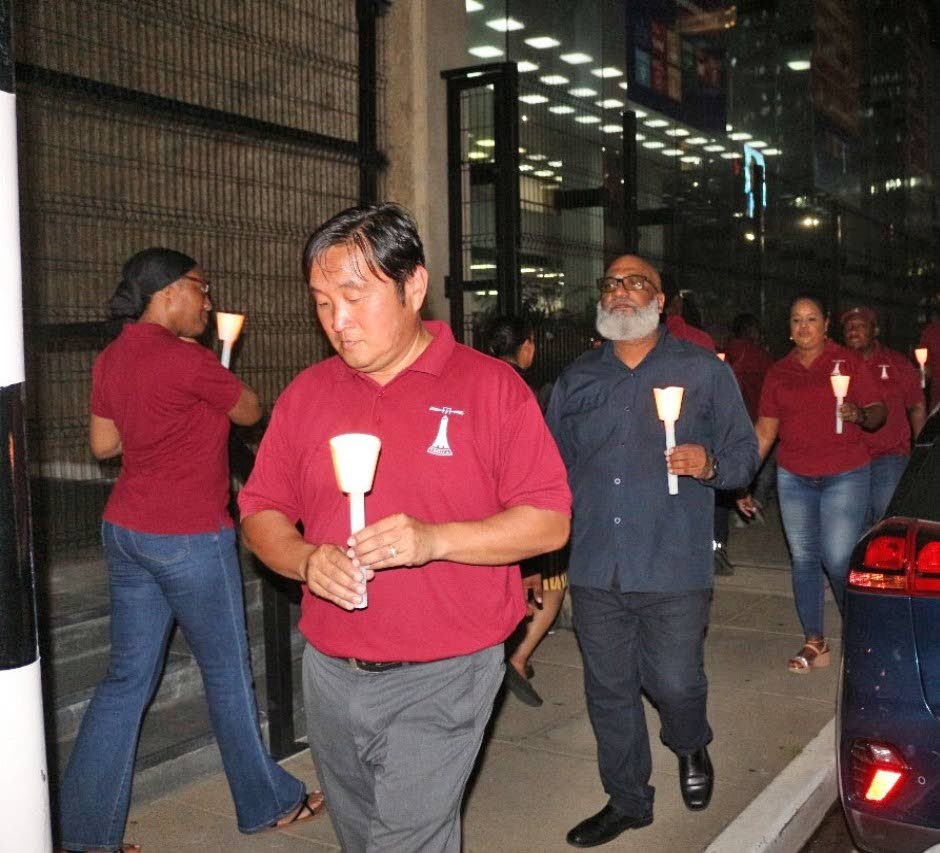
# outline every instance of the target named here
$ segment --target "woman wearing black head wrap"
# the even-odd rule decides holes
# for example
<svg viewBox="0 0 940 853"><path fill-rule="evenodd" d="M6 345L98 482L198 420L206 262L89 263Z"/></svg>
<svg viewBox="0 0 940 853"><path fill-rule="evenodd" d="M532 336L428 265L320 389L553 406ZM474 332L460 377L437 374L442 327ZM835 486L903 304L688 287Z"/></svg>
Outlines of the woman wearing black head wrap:
<svg viewBox="0 0 940 853"><path fill-rule="evenodd" d="M118 338L103 351L94 364L90 432L91 450L99 460L123 454L121 472L103 514L102 534L110 581L112 647L108 675L99 685L85 715L59 793L60 843L66 851L137 851L137 845L123 845L135 755L142 718L159 682L171 628L177 620L201 669L210 715L235 805L239 829L249 833L311 819L322 810L322 795L306 795L305 786L271 759L260 738L250 670L235 534L228 510L227 442L230 423L254 424L261 414L257 395L221 365L209 350L189 340L205 331L211 306L207 276L191 257L169 249L153 248L134 255L124 266L122 281L111 301L112 317L125 323Z"/></svg>
<svg viewBox="0 0 940 853"><path fill-rule="evenodd" d="M522 702L533 707L542 706L543 700L528 680L535 674L528 660L555 621L562 606L567 586L567 574L562 550L522 562L524 587L534 594L536 602L520 639L517 632L511 640L519 642L507 644L509 653L504 679L507 688ZM492 355L510 364L523 379L534 361L536 349L534 325L527 319L507 316L496 318L490 323L486 340L486 350ZM548 394L539 391L538 397L544 411L551 388Z"/></svg>

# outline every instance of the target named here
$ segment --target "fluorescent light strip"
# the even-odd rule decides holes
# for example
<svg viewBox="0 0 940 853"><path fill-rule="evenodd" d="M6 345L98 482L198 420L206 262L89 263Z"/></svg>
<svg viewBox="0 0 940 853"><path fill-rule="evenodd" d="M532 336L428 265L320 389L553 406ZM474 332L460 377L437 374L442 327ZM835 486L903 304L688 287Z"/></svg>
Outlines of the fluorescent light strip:
<svg viewBox="0 0 940 853"><path fill-rule="evenodd" d="M542 95L536 94L527 94L519 97L519 101L529 104L542 104L548 102L548 98Z"/></svg>
<svg viewBox="0 0 940 853"><path fill-rule="evenodd" d="M605 79L615 77L622 76L623 72L619 69L615 67L608 66L606 67L596 68L591 70L592 75Z"/></svg>
<svg viewBox="0 0 940 853"><path fill-rule="evenodd" d="M526 60L517 61L517 68L520 73L525 73L539 70L540 65Z"/></svg>
<svg viewBox="0 0 940 853"><path fill-rule="evenodd" d="M489 45L478 45L467 49L470 54L483 59L495 58L503 55L503 51L495 46Z"/></svg>
<svg viewBox="0 0 940 853"><path fill-rule="evenodd" d="M576 97L592 97L598 94L595 90L585 87L580 87L569 90L569 94Z"/></svg>
<svg viewBox="0 0 940 853"><path fill-rule="evenodd" d="M549 74L551 75L546 75L539 78L542 83L552 86L557 85L563 85L571 82L568 78L558 74Z"/></svg>
<svg viewBox="0 0 940 853"><path fill-rule="evenodd" d="M565 105L558 105L549 107L549 111L555 114L559 114L561 115L573 113L575 112L575 108Z"/></svg>
<svg viewBox="0 0 940 853"><path fill-rule="evenodd" d="M601 119L599 117L591 115L581 115L576 117L575 116L575 121L582 124L593 124L600 123Z"/></svg>
<svg viewBox="0 0 940 853"><path fill-rule="evenodd" d="M524 23L511 17L504 17L485 22L487 26L499 32L508 32L521 30L525 27Z"/></svg>
<svg viewBox="0 0 940 853"><path fill-rule="evenodd" d="M538 36L525 39L525 44L535 49L545 49L560 46L561 42L551 36Z"/></svg>
<svg viewBox="0 0 940 853"><path fill-rule="evenodd" d="M570 52L572 53L561 54L560 59L568 64L575 65L584 64L593 61L593 57L581 52Z"/></svg>

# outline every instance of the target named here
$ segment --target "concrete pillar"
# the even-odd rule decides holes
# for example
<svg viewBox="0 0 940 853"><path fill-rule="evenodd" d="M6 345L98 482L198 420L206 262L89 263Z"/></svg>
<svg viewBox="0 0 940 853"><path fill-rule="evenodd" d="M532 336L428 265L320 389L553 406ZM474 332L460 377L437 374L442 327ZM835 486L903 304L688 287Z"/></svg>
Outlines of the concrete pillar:
<svg viewBox="0 0 940 853"><path fill-rule="evenodd" d="M23 326L19 225L16 119L12 56L10 0L0 0L0 448L0 663L0 850L48 853L52 846L35 601L35 578L31 538L25 434Z"/></svg>
<svg viewBox="0 0 940 853"><path fill-rule="evenodd" d="M448 270L446 150L446 92L440 71L469 64L466 49L466 23L465 0L398 0L392 4L385 21L384 76L386 80L385 102L386 152L391 163L385 174L381 194L384 199L401 203L415 214L425 247L430 278L425 315L430 318L448 320L449 306L444 294L444 277Z"/></svg>

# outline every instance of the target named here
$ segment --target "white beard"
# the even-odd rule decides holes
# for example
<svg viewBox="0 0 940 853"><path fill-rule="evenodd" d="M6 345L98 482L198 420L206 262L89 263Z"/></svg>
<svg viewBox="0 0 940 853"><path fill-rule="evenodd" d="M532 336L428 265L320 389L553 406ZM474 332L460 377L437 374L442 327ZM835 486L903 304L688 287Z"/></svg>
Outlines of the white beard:
<svg viewBox="0 0 940 853"><path fill-rule="evenodd" d="M604 308L601 302L597 303L596 329L603 337L613 341L634 341L651 335L659 325L660 314L658 303L654 298L645 308L639 308L631 313L623 313L617 310L609 311Z"/></svg>

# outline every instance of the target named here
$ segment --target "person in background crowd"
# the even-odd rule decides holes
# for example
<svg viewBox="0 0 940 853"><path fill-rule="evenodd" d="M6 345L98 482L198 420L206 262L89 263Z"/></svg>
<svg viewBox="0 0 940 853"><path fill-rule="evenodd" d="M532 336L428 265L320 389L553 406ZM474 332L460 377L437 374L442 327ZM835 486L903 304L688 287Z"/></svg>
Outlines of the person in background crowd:
<svg viewBox="0 0 940 853"><path fill-rule="evenodd" d="M329 802L332 822L344 851L458 852L461 845L460 804L504 675L504 643L527 611L517 561L563 547L569 532L570 494L561 459L532 393L509 366L456 342L447 324L420 320L428 280L423 247L413 218L398 205L386 203L344 209L313 232L303 253L303 268L320 324L338 355L303 370L278 398L251 476L238 497L246 543L273 571L302 582L303 686L311 750ZM344 433L372 433L382 441L373 487L366 500L367 526L350 536L348 501L336 484L328 439Z"/></svg>
<svg viewBox="0 0 940 853"><path fill-rule="evenodd" d="M769 369L761 391L756 428L761 458L765 460L778 437L778 497L785 534L791 551L794 600L806 639L802 648L787 662L790 672L803 673L830 664L830 650L824 634L824 579L827 575L840 613L843 607L845 580L852 550L865 525L870 485L870 463L863 432L879 429L887 415L880 391L857 355L828 338L829 318L820 299L809 295L796 297L790 306L789 327L793 350ZM836 433L835 402L830 376L843 373L851 376L847 397L841 408L843 433ZM750 494L737 501L740 512L751 517L756 508Z"/></svg>
<svg viewBox="0 0 940 853"><path fill-rule="evenodd" d="M648 825L653 819L650 747L641 693L646 691L658 710L662 724L661 739L678 755L680 791L688 809L703 810L710 802L715 773L706 747L713 737L706 713L708 687L703 657L713 583L712 520L714 490L738 488L749 483L757 467L757 440L732 374L711 352L674 336L658 322L665 299L658 272L640 256L626 255L614 260L598 283L597 327L607 340L601 349L587 352L565 369L555 386L546 416L566 465L574 499L572 550L569 566L574 620L584 664L585 693L597 744L599 771L609 803L569 831L567 841L578 848L603 844L627 830ZM684 391L674 450L665 450L665 430L657 415L653 388L681 385ZM678 495L668 494L667 473L678 475Z"/></svg>
<svg viewBox="0 0 940 853"><path fill-rule="evenodd" d="M932 412L935 407L940 403L940 317L926 326L921 337L920 346L927 348L926 374L929 381L929 401L928 412ZM940 306L940 290L935 295L935 300Z"/></svg>
<svg viewBox="0 0 940 853"><path fill-rule="evenodd" d="M758 407L762 386L767 373L774 362L773 358L762 344L760 326L757 317L749 313L740 313L732 321L732 336L726 346L726 360L736 377L749 415L755 424L758 419ZM764 522L762 511L767 504L776 480L776 466L775 449L771 449L751 487L751 494L755 508L754 519L760 523ZM735 519L742 520L740 515L736 515Z"/></svg>
<svg viewBox="0 0 940 853"><path fill-rule="evenodd" d="M544 702L528 680L535 674L528 660L554 623L562 606L567 586L567 575L560 554L547 555L523 562L522 568L524 585L535 600L535 608L525 622L524 634L508 657L505 679L506 687L521 701L533 707L541 706ZM486 352L510 364L524 380L535 355L535 332L531 322L523 318L497 317L490 323L487 337ZM551 393L538 395L548 399Z"/></svg>
<svg viewBox="0 0 940 853"><path fill-rule="evenodd" d="M160 681L173 622L177 620L201 670L211 719L236 811L239 830L248 833L294 825L311 819L324 810L322 794L307 795L304 784L283 770L267 753L260 735L252 684L235 532L227 508L229 495L228 438L230 423L252 425L261 418L258 397L205 348L190 341L204 332L211 307L208 277L192 258L171 249L151 248L132 256L123 267L123 279L111 301L112 317L125 323L119 337L101 353L94 364L90 426L91 451L100 460L122 455L122 469L103 513L102 535L110 579L111 650L108 674L97 688L83 719L59 792L59 843L68 851L137 851L140 846L121 843L128 813L135 755L143 715Z"/></svg>
<svg viewBox="0 0 940 853"><path fill-rule="evenodd" d="M912 435L915 439L926 421L926 407L920 383L919 371L907 357L882 345L879 339L877 316L873 310L864 306L857 306L843 313L840 318L845 345L860 356L872 379L879 386L881 398L887 407L887 418L885 424L875 432L865 432L863 436L871 457L871 476L868 523L872 523L882 517L909 459Z"/></svg>
<svg viewBox="0 0 940 853"><path fill-rule="evenodd" d="M662 272L662 289L664 300L662 311L666 327L672 336L689 341L711 352L716 352L715 344L711 337L700 328L701 316L694 303L686 310L686 300L679 288L674 276L668 272ZM694 319L698 318L698 325L693 325L687 318L687 314Z"/></svg>

